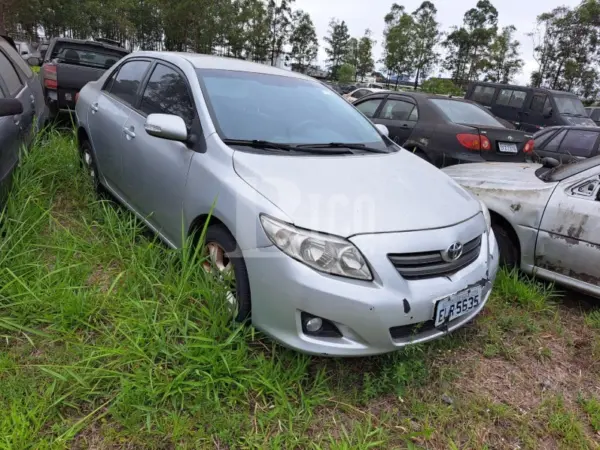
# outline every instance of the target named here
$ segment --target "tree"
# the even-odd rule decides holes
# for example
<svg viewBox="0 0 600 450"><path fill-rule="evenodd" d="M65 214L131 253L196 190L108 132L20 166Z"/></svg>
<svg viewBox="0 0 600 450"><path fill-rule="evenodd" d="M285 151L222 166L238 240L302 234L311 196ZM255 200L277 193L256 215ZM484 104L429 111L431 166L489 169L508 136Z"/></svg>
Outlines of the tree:
<svg viewBox="0 0 600 450"><path fill-rule="evenodd" d="M292 21L292 33L290 38L291 50L290 56L292 61L292 67L299 72L304 72L317 57L319 45L315 28L309 14L299 10L294 13Z"/></svg>
<svg viewBox="0 0 600 450"><path fill-rule="evenodd" d="M348 64L356 68L358 65L358 52L359 42L357 38L351 37L348 42L347 52L344 58L344 63ZM354 81L357 77L357 74L354 75Z"/></svg>
<svg viewBox="0 0 600 450"><path fill-rule="evenodd" d="M412 16L405 13L405 7L394 3L391 8L391 11L385 17L386 26L384 34L384 56L383 61L388 71L389 75L394 74L398 76L402 74L409 74L413 72L414 64L414 57L412 44L414 25L414 20ZM396 78L396 85L398 82L398 78Z"/></svg>
<svg viewBox="0 0 600 450"><path fill-rule="evenodd" d="M435 47L440 37L441 33L439 29L439 24L436 20L437 10L432 2L428 1L424 1L417 10L412 13L414 20L413 56L414 60L414 68L416 71L414 86L415 91L418 86L420 76L426 76L435 64L436 61L439 56L435 51Z"/></svg>
<svg viewBox="0 0 600 450"><path fill-rule="evenodd" d="M348 63L343 63L340 67L337 72L336 80L343 83L348 83L354 81L356 72L356 68Z"/></svg>
<svg viewBox="0 0 600 450"><path fill-rule="evenodd" d="M524 62L519 56L520 41L513 40L513 35L516 30L515 26L507 26L494 39L488 50L485 66L485 80L491 82L507 84L511 82L514 76L522 69Z"/></svg>
<svg viewBox="0 0 600 450"><path fill-rule="evenodd" d="M330 70L332 78L337 79L337 73L348 53L348 48L350 37L345 21L340 22L336 19L332 19L329 25L329 35L324 40L329 45L325 49L327 56L328 67Z"/></svg>
<svg viewBox="0 0 600 450"><path fill-rule="evenodd" d="M465 93L450 80L446 79L434 78L430 78L422 83L421 90L424 92L441 95L463 96Z"/></svg>
<svg viewBox="0 0 600 450"><path fill-rule="evenodd" d="M363 37L358 41L356 62L357 76L363 79L374 70L375 65L372 53L375 42L371 37L372 33L368 28Z"/></svg>
<svg viewBox="0 0 600 450"><path fill-rule="evenodd" d="M468 81L476 80L486 64L485 55L490 44L497 33L498 12L489 0L479 0L475 7L465 12L462 28L454 27L447 37L443 44L448 52L445 62L444 67L451 72L455 83L463 85Z"/></svg>
<svg viewBox="0 0 600 450"><path fill-rule="evenodd" d="M291 22L291 4L296 0L268 0L267 13L269 22L270 54L271 65L275 65L276 58L283 53L283 47L289 38Z"/></svg>

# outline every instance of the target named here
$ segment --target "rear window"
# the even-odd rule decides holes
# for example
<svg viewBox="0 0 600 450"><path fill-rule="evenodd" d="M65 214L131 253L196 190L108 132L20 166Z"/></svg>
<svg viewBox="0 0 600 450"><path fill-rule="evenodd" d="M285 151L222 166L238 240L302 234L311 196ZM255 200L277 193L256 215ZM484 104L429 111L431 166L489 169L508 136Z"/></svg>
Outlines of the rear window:
<svg viewBox="0 0 600 450"><path fill-rule="evenodd" d="M485 105L491 105L496 89L492 87L480 86L476 86L473 92L471 99L476 102Z"/></svg>
<svg viewBox="0 0 600 450"><path fill-rule="evenodd" d="M60 62L71 64L98 68L103 69L107 69L111 67L128 53L99 48L93 48L75 45L64 45L53 53L51 59L56 59Z"/></svg>
<svg viewBox="0 0 600 450"><path fill-rule="evenodd" d="M480 126L488 126L505 128L502 124L491 115L486 112L481 108L473 104L454 100L438 99L432 99L431 102L441 110L448 118L451 121L458 124L462 124Z"/></svg>

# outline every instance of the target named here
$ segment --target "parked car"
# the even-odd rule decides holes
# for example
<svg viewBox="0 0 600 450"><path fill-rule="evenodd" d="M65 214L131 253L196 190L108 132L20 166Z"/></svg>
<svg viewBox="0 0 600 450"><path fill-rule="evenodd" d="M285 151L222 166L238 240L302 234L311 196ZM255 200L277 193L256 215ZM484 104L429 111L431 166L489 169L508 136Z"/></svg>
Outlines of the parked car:
<svg viewBox="0 0 600 450"><path fill-rule="evenodd" d="M251 316L256 327L289 347L308 353L326 355L367 355L392 351L406 345L436 338L465 324L480 312L489 296L498 266L498 252L486 208L441 172L385 138L385 127L376 127L348 103L319 82L301 74L241 60L202 55L161 52L135 52L81 91L76 109L81 159L94 184L109 191L143 220L170 246L181 247L186 237L195 235L206 226L204 269L224 271L232 280L226 300L232 314L239 322Z"/></svg>
<svg viewBox="0 0 600 450"><path fill-rule="evenodd" d="M490 109L493 114L514 123L518 129L534 133L545 127L563 125L594 126L593 122L587 115L582 102L576 95L566 92L520 86L480 82L476 82L469 85L465 98L476 102Z"/></svg>
<svg viewBox="0 0 600 450"><path fill-rule="evenodd" d="M522 162L533 153L533 136L521 131L507 128L489 112L480 106L464 100L422 93L396 93L382 92L362 98L354 104L358 109L375 123L385 125L389 130L390 136L395 142L435 165L441 167L463 162L499 161L508 162Z"/></svg>
<svg viewBox="0 0 600 450"><path fill-rule="evenodd" d="M535 164L516 165L502 164L478 164L451 167L443 170L460 184L470 190L488 206L491 214L493 229L499 244L502 262L510 266L518 266L525 272L595 296L600 297L600 208L600 156L572 164L555 167Z"/></svg>
<svg viewBox="0 0 600 450"><path fill-rule="evenodd" d="M102 42L60 38L54 38L50 42L45 54L44 61L41 72L44 92L46 102L49 107L52 119L62 112L74 112L77 94L86 83L96 80L108 69L117 63L121 58L129 53L126 49L115 45Z"/></svg>
<svg viewBox="0 0 600 450"><path fill-rule="evenodd" d="M28 65L21 57L14 42L9 37L0 37L0 211L4 206L12 177L19 160L19 150L22 145L28 145L31 141L40 124L44 122L47 114L47 110L43 101L43 96L39 80ZM33 59L30 63L35 64L40 62Z"/></svg>
<svg viewBox="0 0 600 450"><path fill-rule="evenodd" d="M534 135L535 147L535 152L538 159L546 157L554 158L562 163L568 163L596 156L600 154L599 147L600 127L563 126L561 127L552 127L542 130Z"/></svg>
<svg viewBox="0 0 600 450"><path fill-rule="evenodd" d="M381 89L369 88L358 88L342 96L346 99L351 103L355 102L359 99L365 96L375 93L380 92L385 92Z"/></svg>
<svg viewBox="0 0 600 450"><path fill-rule="evenodd" d="M585 109L589 117L593 120L596 125L600 125L600 107L586 107Z"/></svg>

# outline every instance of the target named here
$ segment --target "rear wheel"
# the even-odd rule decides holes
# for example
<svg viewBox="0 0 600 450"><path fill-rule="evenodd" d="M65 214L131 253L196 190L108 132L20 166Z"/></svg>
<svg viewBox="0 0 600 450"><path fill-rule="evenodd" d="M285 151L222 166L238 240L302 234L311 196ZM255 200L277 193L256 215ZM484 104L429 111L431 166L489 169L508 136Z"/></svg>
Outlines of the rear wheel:
<svg viewBox="0 0 600 450"><path fill-rule="evenodd" d="M90 142L87 140L83 140L80 145L81 153L81 166L85 171L88 178L91 182L94 189L97 193L102 193L103 189L99 181L98 171L92 148Z"/></svg>
<svg viewBox="0 0 600 450"><path fill-rule="evenodd" d="M498 223L493 223L492 227L498 243L500 254L500 261L501 265L511 269L519 266L519 254L518 243L513 231L508 229L505 225Z"/></svg>
<svg viewBox="0 0 600 450"><path fill-rule="evenodd" d="M204 242L204 253L206 257L202 264L205 271L215 273L226 285L226 294L227 306L233 318L240 323L249 317L251 309L251 302L249 280L246 266L241 252L235 240L226 227L220 224L208 226Z"/></svg>
<svg viewBox="0 0 600 450"><path fill-rule="evenodd" d="M417 156L422 159L428 162L431 162L426 154L422 150L415 148L414 147L411 151Z"/></svg>

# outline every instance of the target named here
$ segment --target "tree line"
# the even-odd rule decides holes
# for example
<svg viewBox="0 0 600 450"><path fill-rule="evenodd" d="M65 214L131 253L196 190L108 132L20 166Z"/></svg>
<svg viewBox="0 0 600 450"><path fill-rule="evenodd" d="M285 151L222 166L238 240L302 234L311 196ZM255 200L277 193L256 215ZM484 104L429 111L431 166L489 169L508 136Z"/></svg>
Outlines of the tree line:
<svg viewBox="0 0 600 450"><path fill-rule="evenodd" d="M308 13L295 8L294 0L0 0L0 32L14 33L34 40L41 35L79 38L102 37L120 41L130 49L190 51L215 54L273 64L283 57L295 70L306 72L316 61L319 49L319 42L313 21ZM359 36L352 36L345 21L334 18L324 39L327 68L332 79L349 82L370 75L378 63L384 67L387 76L404 75L413 79L415 87L435 70L446 71L457 86L464 86L475 79L509 84L523 68L520 42L514 38L516 31L514 26L498 27L498 9L488 0L478 0L474 7L465 12L462 24L443 31L437 17L437 10L433 2L426 0L412 13L395 2L383 19L385 27L382 39L383 57L375 62L373 51L377 41L369 29ZM534 42L534 57L539 66L531 76L531 85L571 91L587 98L594 98L599 94L600 52L600 0L584 0L576 8L560 7L537 17L537 28L528 35Z"/></svg>

